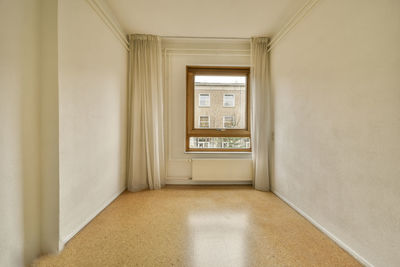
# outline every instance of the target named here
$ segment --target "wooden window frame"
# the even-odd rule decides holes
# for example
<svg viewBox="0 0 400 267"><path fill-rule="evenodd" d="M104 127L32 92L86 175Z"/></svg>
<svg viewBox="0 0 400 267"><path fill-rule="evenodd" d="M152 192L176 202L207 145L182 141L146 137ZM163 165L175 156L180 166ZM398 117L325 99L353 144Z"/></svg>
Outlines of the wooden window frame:
<svg viewBox="0 0 400 267"><path fill-rule="evenodd" d="M247 137L251 138L250 127L250 67L239 67L199 66L187 66L186 69L186 152L193 152L251 152L251 148L232 149L214 148L209 148L205 149L201 148L190 148L190 137ZM196 129L194 124L195 120L194 116L195 96L194 79L195 75L214 75L235 76L239 75L246 76L246 124L244 129L230 129L226 128L216 129Z"/></svg>

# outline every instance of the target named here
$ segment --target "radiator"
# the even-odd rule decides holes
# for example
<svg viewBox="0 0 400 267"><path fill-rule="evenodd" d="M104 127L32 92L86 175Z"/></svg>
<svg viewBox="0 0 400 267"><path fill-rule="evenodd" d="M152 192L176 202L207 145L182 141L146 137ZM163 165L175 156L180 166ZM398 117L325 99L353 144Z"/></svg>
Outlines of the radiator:
<svg viewBox="0 0 400 267"><path fill-rule="evenodd" d="M197 181L251 181L253 176L252 171L252 159L192 159L192 180Z"/></svg>

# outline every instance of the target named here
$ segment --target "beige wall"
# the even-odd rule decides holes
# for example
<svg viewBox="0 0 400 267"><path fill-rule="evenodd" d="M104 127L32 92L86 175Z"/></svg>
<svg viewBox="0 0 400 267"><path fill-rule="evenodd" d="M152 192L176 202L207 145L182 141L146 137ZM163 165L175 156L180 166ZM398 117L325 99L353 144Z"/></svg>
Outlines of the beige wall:
<svg viewBox="0 0 400 267"><path fill-rule="evenodd" d="M2 126L0 133L0 212L2 220L0 224L0 266L22 266L30 264L40 253L57 252L61 245L94 216L125 187L125 173L126 69L127 51L84 0L65 1L53 1L49 0L33 1L13 1L0 1L0 37L0 121Z"/></svg>
<svg viewBox="0 0 400 267"><path fill-rule="evenodd" d="M0 266L23 266L28 263L39 254L40 247L40 188L39 159L40 155L39 146L39 58L38 54L39 44L39 6L38 1L29 0L25 1L0 1L0 131L0 249Z"/></svg>
<svg viewBox="0 0 400 267"><path fill-rule="evenodd" d="M40 23L41 23L40 46L40 128L41 160L41 227L40 231L41 237L41 253L54 253L60 250L59 233L59 130L58 93L58 22L58 1L50 0L41 0Z"/></svg>
<svg viewBox="0 0 400 267"><path fill-rule="evenodd" d="M0 1L0 37L0 121L2 126L0 133L0 212L2 220L0 224L0 266L22 266L30 264L40 253L57 252L63 244L67 240L125 188L126 76L127 51L84 0L64 1L49 0L33 1Z"/></svg>
<svg viewBox="0 0 400 267"><path fill-rule="evenodd" d="M99 17L90 7L86 1L80 0L60 0L59 5L59 61L60 157L60 232L61 238L64 242L69 239L125 188L125 159L126 125L127 52L110 30Z"/></svg>
<svg viewBox="0 0 400 267"><path fill-rule="evenodd" d="M271 65L275 112L275 172L272 182L273 189L370 263L379 266L400 266L400 260L400 68L400 0L368 1L357 0L322 1L272 50Z"/></svg>

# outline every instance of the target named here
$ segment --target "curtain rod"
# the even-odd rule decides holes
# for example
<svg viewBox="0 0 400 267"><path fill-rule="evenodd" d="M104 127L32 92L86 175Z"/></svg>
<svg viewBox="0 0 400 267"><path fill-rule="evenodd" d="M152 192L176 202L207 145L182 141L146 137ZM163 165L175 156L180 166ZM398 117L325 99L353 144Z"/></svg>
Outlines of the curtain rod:
<svg viewBox="0 0 400 267"><path fill-rule="evenodd" d="M187 36L160 36L161 38L170 39L205 39L228 40L250 40L250 38L238 37L205 37Z"/></svg>

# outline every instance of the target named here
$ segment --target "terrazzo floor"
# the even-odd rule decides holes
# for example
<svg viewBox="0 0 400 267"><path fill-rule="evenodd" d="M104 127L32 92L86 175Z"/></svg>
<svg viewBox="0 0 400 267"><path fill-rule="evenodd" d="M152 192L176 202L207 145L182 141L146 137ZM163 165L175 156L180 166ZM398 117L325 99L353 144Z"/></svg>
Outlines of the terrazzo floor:
<svg viewBox="0 0 400 267"><path fill-rule="evenodd" d="M272 193L260 192L246 186L198 186L192 187L170 186L158 191L145 191L137 193L124 192L66 244L65 249L58 255L45 255L34 262L34 266L184 266L208 267L215 266L221 267L248 266L361 266L355 259L339 247L330 239Z"/></svg>

